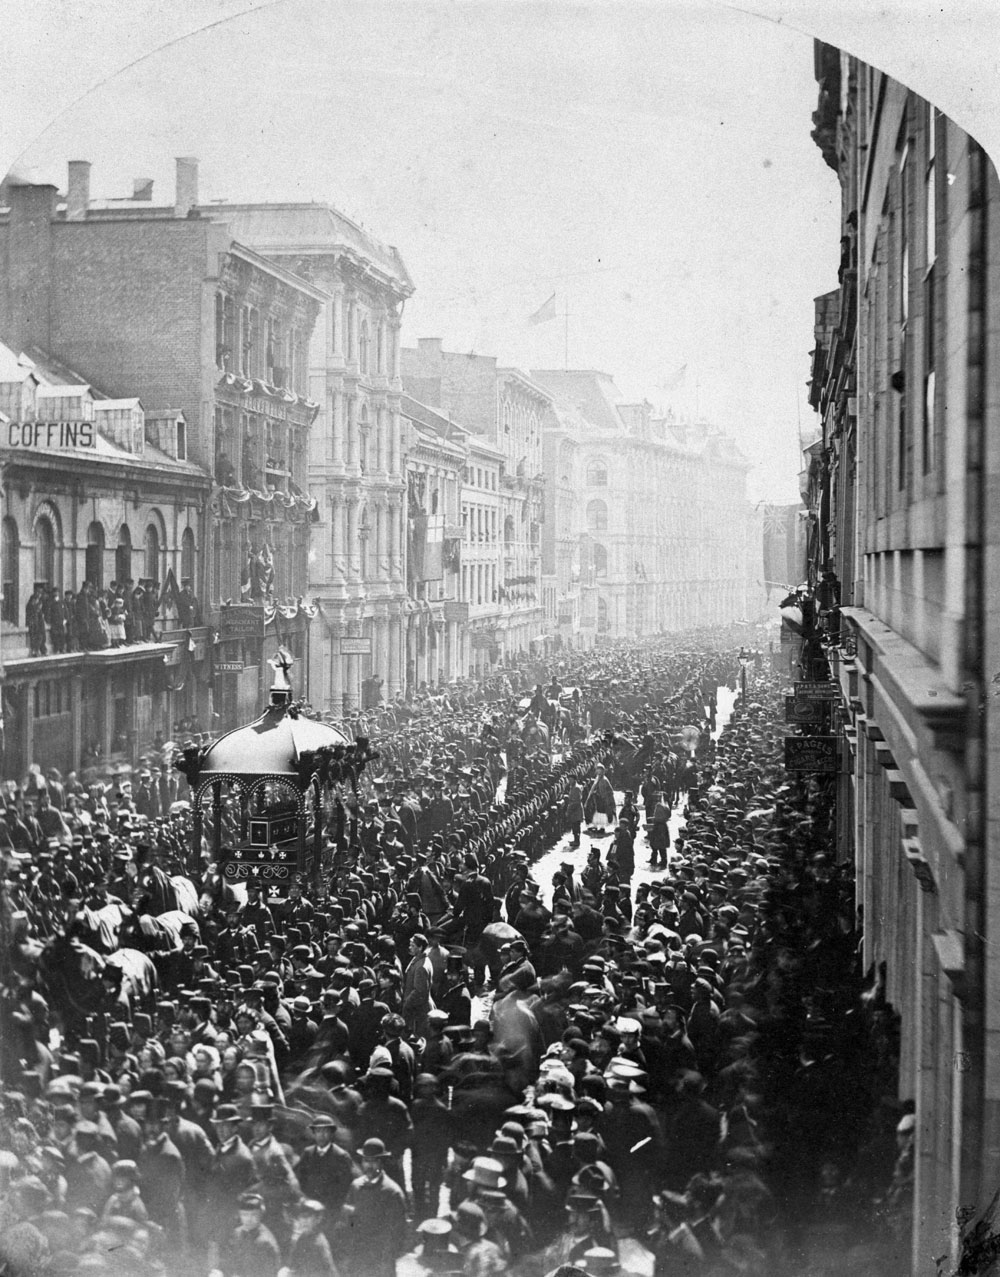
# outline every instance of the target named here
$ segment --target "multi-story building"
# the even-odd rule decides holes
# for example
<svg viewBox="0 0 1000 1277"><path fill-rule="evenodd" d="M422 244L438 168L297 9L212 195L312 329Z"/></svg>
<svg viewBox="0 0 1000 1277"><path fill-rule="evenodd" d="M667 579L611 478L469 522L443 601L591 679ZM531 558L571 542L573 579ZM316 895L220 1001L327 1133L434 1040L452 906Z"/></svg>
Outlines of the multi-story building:
<svg viewBox="0 0 1000 1277"><path fill-rule="evenodd" d="M996 171L979 145L933 106L876 69L826 45L816 46L820 92L813 136L841 182L842 222L838 288L817 298L811 398L823 433L809 460L810 570L820 637L826 639L843 695L841 836L856 863L858 903L864 918L864 962L899 1021L898 1097L916 1107L911 1272L955 1269L964 1246L1000 1188L1000 707L996 694L1000 654L1000 411L995 370L1000 364L1000 188ZM993 1216L985 1220L987 1247L997 1227Z"/></svg>
<svg viewBox="0 0 1000 1277"><path fill-rule="evenodd" d="M407 484L401 442L399 335L403 304L414 289L400 255L329 205L313 203L234 204L217 202L199 208L202 214L225 219L234 237L322 289L326 297L307 349L309 395L319 408L309 442L309 485L318 503L313 527L307 595L318 603L320 615L309 651L309 687L312 703L337 717L356 709L376 686L388 697L403 689L407 678L407 592L405 564L408 529Z"/></svg>
<svg viewBox="0 0 1000 1277"><path fill-rule="evenodd" d="M186 458L185 421L179 410L146 416L139 398L111 399L33 347L31 356L0 345L0 483L2 487L2 604L0 608L4 741L3 774L20 778L33 762L67 771L132 761L143 749L173 736L177 722L209 723L209 636L194 593L203 578L197 560L211 487L210 474ZM113 645L96 618L116 593L128 612L127 643Z"/></svg>
<svg viewBox="0 0 1000 1277"><path fill-rule="evenodd" d="M469 432L443 414L404 395L402 405L407 482L408 540L406 567L408 609L405 645L407 686L413 688L443 684L464 675L469 607L461 588L464 553L463 492Z"/></svg>
<svg viewBox="0 0 1000 1277"><path fill-rule="evenodd" d="M482 607L496 603L496 625L478 624L471 627L477 636L474 649L489 661L529 649L533 642L542 638L541 521L543 512L542 423L552 399L542 387L517 369L499 367L496 358L445 352L440 339L419 339L418 348L402 350L403 380L408 392L421 401L444 410L499 454L498 487L499 544L502 548L495 586L485 585L493 568L487 561L476 562L474 576L484 578ZM469 495L468 503L492 510L494 502L483 503L484 489ZM476 619L488 623L489 615ZM493 540L476 545L494 545Z"/></svg>
<svg viewBox="0 0 1000 1277"><path fill-rule="evenodd" d="M596 582L589 536L584 529L578 496L585 484L585 473L581 466L582 450L592 432L579 410L556 398L545 420L543 442L543 471L545 475L545 515L542 528L542 567L543 599L546 630L567 647L592 648L596 637Z"/></svg>
<svg viewBox="0 0 1000 1277"><path fill-rule="evenodd" d="M503 533L504 504L501 483L505 462L504 453L478 436L470 434L461 492L462 549L459 598L468 606L468 622L463 658L464 673L480 674L488 671L501 658L505 617L518 601L507 597L507 589L514 591L515 587L506 585Z"/></svg>
<svg viewBox="0 0 1000 1277"><path fill-rule="evenodd" d="M749 464L727 436L707 425L654 418L649 403L628 404L608 375L593 370L534 370L531 376L582 423L576 470L582 581L596 586L595 626L598 639L636 636L703 625L729 623L747 616L747 523L750 511L745 492ZM582 615L585 629L589 620L585 599Z"/></svg>
<svg viewBox="0 0 1000 1277"><path fill-rule="evenodd" d="M308 349L314 323L328 296L286 267L235 241L226 219L198 202L197 161L179 158L175 198L169 205L155 206L148 182L129 200L92 200L89 163L71 162L65 199L53 186L6 184L7 208L0 213L0 337L16 350L41 349L114 397L138 396L147 412L179 413L184 423L186 456L212 472L216 483L197 547L208 620L221 640L213 654L213 727L223 729L257 712L265 687L266 659L284 643L307 667L313 607L306 601L310 521L317 507L308 494L307 445L318 405L308 397Z"/></svg>

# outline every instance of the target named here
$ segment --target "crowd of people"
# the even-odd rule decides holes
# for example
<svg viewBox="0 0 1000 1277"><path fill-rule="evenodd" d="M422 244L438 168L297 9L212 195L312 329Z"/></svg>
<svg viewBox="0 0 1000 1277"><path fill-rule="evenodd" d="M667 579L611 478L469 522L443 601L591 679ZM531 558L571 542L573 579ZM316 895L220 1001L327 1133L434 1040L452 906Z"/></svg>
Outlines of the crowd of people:
<svg viewBox="0 0 1000 1277"><path fill-rule="evenodd" d="M25 615L29 652L32 657L71 652L101 650L154 640L161 602L159 584L151 578L142 578L137 582L130 578L123 581L112 581L105 589L88 579L78 591L62 590L46 582L36 582L26 604ZM201 608L189 581L185 580L175 599L178 627L184 629L202 625Z"/></svg>
<svg viewBox="0 0 1000 1277"><path fill-rule="evenodd" d="M780 681L759 670L720 730L717 690L738 687L735 644L701 633L566 655L382 710L373 742L382 756L327 833L325 870L276 896L254 881L238 896L192 840L188 803L143 800L147 779L97 794L43 776L8 788L0 848L5 860L0 1140L0 1260L6 1273L258 1277L643 1274L892 1275L906 1234L912 1173L912 1112L896 1103L893 1015L859 965L852 867L835 859L831 786L783 771ZM557 750L537 721L570 687L578 693ZM170 760L158 757L157 795Z"/></svg>

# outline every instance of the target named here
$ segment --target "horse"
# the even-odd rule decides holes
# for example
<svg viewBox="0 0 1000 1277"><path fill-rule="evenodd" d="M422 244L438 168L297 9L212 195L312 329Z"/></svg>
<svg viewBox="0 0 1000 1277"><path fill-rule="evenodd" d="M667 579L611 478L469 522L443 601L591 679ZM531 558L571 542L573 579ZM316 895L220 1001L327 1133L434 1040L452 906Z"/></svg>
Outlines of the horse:
<svg viewBox="0 0 1000 1277"><path fill-rule="evenodd" d="M520 734L526 750L538 748L548 751L550 747L550 735L549 730L545 724L538 720L532 720L529 715L524 722Z"/></svg>
<svg viewBox="0 0 1000 1277"><path fill-rule="evenodd" d="M181 911L193 918L201 915L201 905L197 889L188 877L178 874L169 875L157 865L144 865L139 874L133 894L132 905L135 912L148 914L157 917L169 912Z"/></svg>
<svg viewBox="0 0 1000 1277"><path fill-rule="evenodd" d="M60 933L45 943L38 957L38 975L67 1036L74 1037L86 1036L88 1018L107 1008L108 994L102 977L107 967L121 972L119 999L152 1010L158 983L156 970L149 956L125 947L106 957L74 937Z"/></svg>

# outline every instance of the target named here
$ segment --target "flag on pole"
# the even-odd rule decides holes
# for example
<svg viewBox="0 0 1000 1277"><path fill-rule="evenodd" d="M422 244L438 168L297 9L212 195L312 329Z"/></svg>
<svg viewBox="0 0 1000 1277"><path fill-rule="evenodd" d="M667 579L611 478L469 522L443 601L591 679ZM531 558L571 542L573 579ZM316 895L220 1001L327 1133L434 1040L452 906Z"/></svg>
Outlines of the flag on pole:
<svg viewBox="0 0 1000 1277"><path fill-rule="evenodd" d="M677 389L682 385L686 378L687 368L686 363L663 381L657 385L657 389L664 391L671 391Z"/></svg>
<svg viewBox="0 0 1000 1277"><path fill-rule="evenodd" d="M549 321L557 317L556 302L556 295L554 292L542 305L539 309L529 316L527 322L532 325Z"/></svg>

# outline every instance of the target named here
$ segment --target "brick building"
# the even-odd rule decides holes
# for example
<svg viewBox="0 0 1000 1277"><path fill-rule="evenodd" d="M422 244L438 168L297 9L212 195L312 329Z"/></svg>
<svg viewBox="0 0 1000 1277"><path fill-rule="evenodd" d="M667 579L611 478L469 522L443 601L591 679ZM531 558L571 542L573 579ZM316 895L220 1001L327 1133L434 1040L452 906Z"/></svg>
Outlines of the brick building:
<svg viewBox="0 0 1000 1277"><path fill-rule="evenodd" d="M837 289L817 297L811 398L822 432L810 451L804 487L810 513L809 564L818 642L824 642L843 697L841 849L856 862L857 901L864 918L863 960L874 988L898 1019L898 1100L915 1108L913 1203L905 1265L913 1274L958 1267L965 1242L980 1221L995 1234L994 1199L1000 1184L1000 707L995 691L1000 658L1000 405L995 370L1000 360L1000 184L995 169L977 143L926 101L874 68L827 45L816 45L816 70L820 88L812 136L842 185L842 225ZM962 1271L984 1271L971 1257Z"/></svg>
<svg viewBox="0 0 1000 1277"><path fill-rule="evenodd" d="M130 199L90 199L90 164L71 161L65 198L53 186L7 183L0 219L0 337L16 350L40 348L113 396L138 395L146 412L180 412L185 424L185 455L211 472L216 484L196 549L207 619L220 636L213 687L214 729L226 728L257 712L265 687L265 660L282 642L301 658L308 657L312 608L306 600L309 523L316 506L308 494L308 438L319 406L308 397L308 353L312 330L327 295L287 269L235 241L229 223L211 206L198 206L197 161L178 159L175 197L169 205L154 205L148 182Z"/></svg>
<svg viewBox="0 0 1000 1277"><path fill-rule="evenodd" d="M477 607L495 606L496 625L474 625L472 632L479 635L474 650L485 656L487 664L506 655L526 651L543 637L541 570L541 521L543 513L542 422L552 399L542 387L517 369L500 367L493 357L444 352L440 338L420 339L416 349L403 349L401 365L406 391L423 402L438 407L471 431L476 439L499 452L497 500L490 499L484 506L498 509L497 538L479 544L498 545L502 551L495 572L489 561L475 564ZM485 490L470 485L464 504L482 506Z"/></svg>
<svg viewBox="0 0 1000 1277"><path fill-rule="evenodd" d="M2 478L2 602L0 608L4 736L3 775L20 779L34 761L66 772L88 766L130 762L157 739L168 740L180 721L209 722L209 630L181 590L180 582L199 583L197 550L211 488L210 475L184 456L184 419L178 411L146 417L139 398L112 399L33 347L31 356L0 345L0 474ZM118 647L88 632L89 601L119 584L130 613L129 643Z"/></svg>

